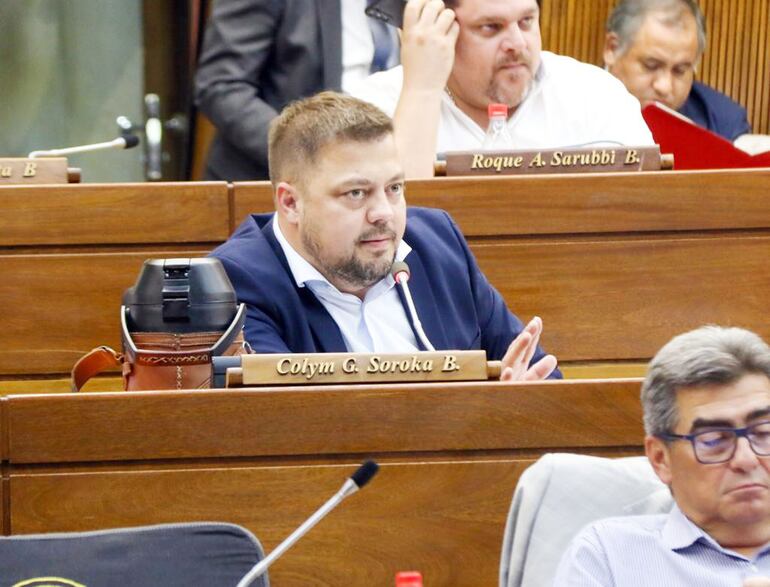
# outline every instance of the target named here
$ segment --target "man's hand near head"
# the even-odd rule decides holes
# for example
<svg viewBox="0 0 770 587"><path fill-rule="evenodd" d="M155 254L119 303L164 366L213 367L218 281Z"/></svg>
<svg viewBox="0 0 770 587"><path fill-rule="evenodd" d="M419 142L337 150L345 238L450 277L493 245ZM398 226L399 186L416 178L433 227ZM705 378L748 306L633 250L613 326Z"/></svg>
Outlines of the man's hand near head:
<svg viewBox="0 0 770 587"><path fill-rule="evenodd" d="M511 343L502 361L501 381L534 381L546 379L554 370L557 365L557 359L552 355L546 355L530 367L530 362L535 353L543 328L542 318L535 316L524 329Z"/></svg>
<svg viewBox="0 0 770 587"><path fill-rule="evenodd" d="M394 116L395 136L407 178L423 178L432 177L441 107L442 96L454 63L455 46L459 32L459 25L452 10L446 8L441 0L409 0L405 6L403 30L401 37L401 60L403 67L403 86Z"/></svg>

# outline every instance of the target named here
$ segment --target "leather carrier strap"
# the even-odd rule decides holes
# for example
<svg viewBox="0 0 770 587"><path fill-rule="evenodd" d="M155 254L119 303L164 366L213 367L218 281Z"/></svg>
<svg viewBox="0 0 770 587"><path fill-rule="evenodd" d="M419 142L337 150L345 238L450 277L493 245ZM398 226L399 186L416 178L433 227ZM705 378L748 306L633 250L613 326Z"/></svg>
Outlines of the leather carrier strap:
<svg viewBox="0 0 770 587"><path fill-rule="evenodd" d="M86 382L96 375L110 369L121 366L124 361L124 357L111 348L106 346L101 346L92 350L78 360L71 371L71 391L78 392Z"/></svg>
<svg viewBox="0 0 770 587"><path fill-rule="evenodd" d="M246 317L245 304L240 304L236 315L226 330L209 347L210 342L203 348L198 344L187 350L174 350L161 348L153 350L138 348L127 326L126 316L127 310L126 306L121 307L121 327L124 353L120 354L106 346L97 347L78 360L71 372L71 391L78 392L93 376L116 367L122 367L124 382L131 375L135 364L147 367L159 366L189 366L211 364L211 356L217 356L226 353L242 332ZM143 340L152 339L178 339L182 341L201 342L207 339L211 340L211 335L220 333L194 333L177 335L172 333L142 333Z"/></svg>

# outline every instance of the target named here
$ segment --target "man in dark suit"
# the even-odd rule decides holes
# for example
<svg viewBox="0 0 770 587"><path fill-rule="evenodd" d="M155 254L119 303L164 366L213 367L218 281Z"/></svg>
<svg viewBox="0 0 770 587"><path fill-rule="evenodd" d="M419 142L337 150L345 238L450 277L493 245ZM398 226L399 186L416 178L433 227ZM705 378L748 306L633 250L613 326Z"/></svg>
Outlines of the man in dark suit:
<svg viewBox="0 0 770 587"><path fill-rule="evenodd" d="M207 26L195 82L195 100L198 107L217 127L217 134L209 150L206 172L207 179L243 180L267 178L267 137L269 123L290 101L312 95L325 89L340 90L353 81L379 69L393 66L398 61L398 50L394 32L364 15L365 0L217 0Z"/></svg>
<svg viewBox="0 0 770 587"><path fill-rule="evenodd" d="M745 109L727 96L704 84L694 81L694 75L706 46L705 19L695 0L620 0L608 20L604 52L604 60L608 70L625 84L630 93L638 98L643 107L652 102L660 102L684 115L700 126L733 141L740 136L751 132Z"/></svg>
<svg viewBox="0 0 770 587"><path fill-rule="evenodd" d="M480 271L462 235L444 211L416 208L406 211L403 172L396 149L391 119L375 107L357 99L326 91L317 96L289 105L272 125L269 139L271 180L273 184L276 214L249 216L230 239L212 253L221 260L241 301L247 304L246 338L257 352L409 352L426 348L418 323L422 321L428 341L438 349L485 349L490 358L503 360L502 379L539 379L557 375L555 358L537 347L543 323L537 316L526 326L506 308L505 302ZM390 271L395 260L408 262L412 270L410 282L416 313L408 312L404 290L396 285Z"/></svg>

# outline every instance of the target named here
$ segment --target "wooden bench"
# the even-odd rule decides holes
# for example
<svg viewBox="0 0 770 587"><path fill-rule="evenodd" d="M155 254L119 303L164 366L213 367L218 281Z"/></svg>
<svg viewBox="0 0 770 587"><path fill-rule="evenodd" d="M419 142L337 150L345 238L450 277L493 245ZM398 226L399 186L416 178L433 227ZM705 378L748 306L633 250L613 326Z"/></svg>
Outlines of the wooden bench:
<svg viewBox="0 0 770 587"><path fill-rule="evenodd" d="M370 457L381 463L381 473L360 493L352 496L272 567L271 578L276 585L389 585L397 570L420 569L430 586L488 586L496 583L504 525L514 487L522 471L543 453L566 450L608 456L641 454L643 436L638 396L639 380L611 380L516 385L495 383L398 385L304 389L10 396L0 399L1 466L0 505L4 534L86 530L170 522L216 520L241 524L254 532L269 552L338 489L357 464Z"/></svg>

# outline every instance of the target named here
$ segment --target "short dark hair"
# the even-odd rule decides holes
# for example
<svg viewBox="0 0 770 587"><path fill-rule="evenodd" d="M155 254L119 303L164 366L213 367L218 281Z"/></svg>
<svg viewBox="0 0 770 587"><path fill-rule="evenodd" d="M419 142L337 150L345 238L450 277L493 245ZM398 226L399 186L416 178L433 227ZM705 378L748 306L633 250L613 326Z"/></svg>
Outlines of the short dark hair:
<svg viewBox="0 0 770 587"><path fill-rule="evenodd" d="M617 35L619 43L618 49L620 54L624 53L632 43L647 14L654 11L661 11L667 14L663 24L671 26L680 23L684 14L688 12L692 14L696 21L698 45L698 56L702 55L706 45L706 35L705 18L696 0L620 0L609 17L606 26L606 30Z"/></svg>
<svg viewBox="0 0 770 587"><path fill-rule="evenodd" d="M297 181L309 163L313 163L318 153L324 146L340 141L352 141L365 142L374 141L393 133L392 119L375 106L353 97L332 91L326 91L311 97L290 103L270 125L268 143L269 176L274 185L281 181Z"/></svg>

